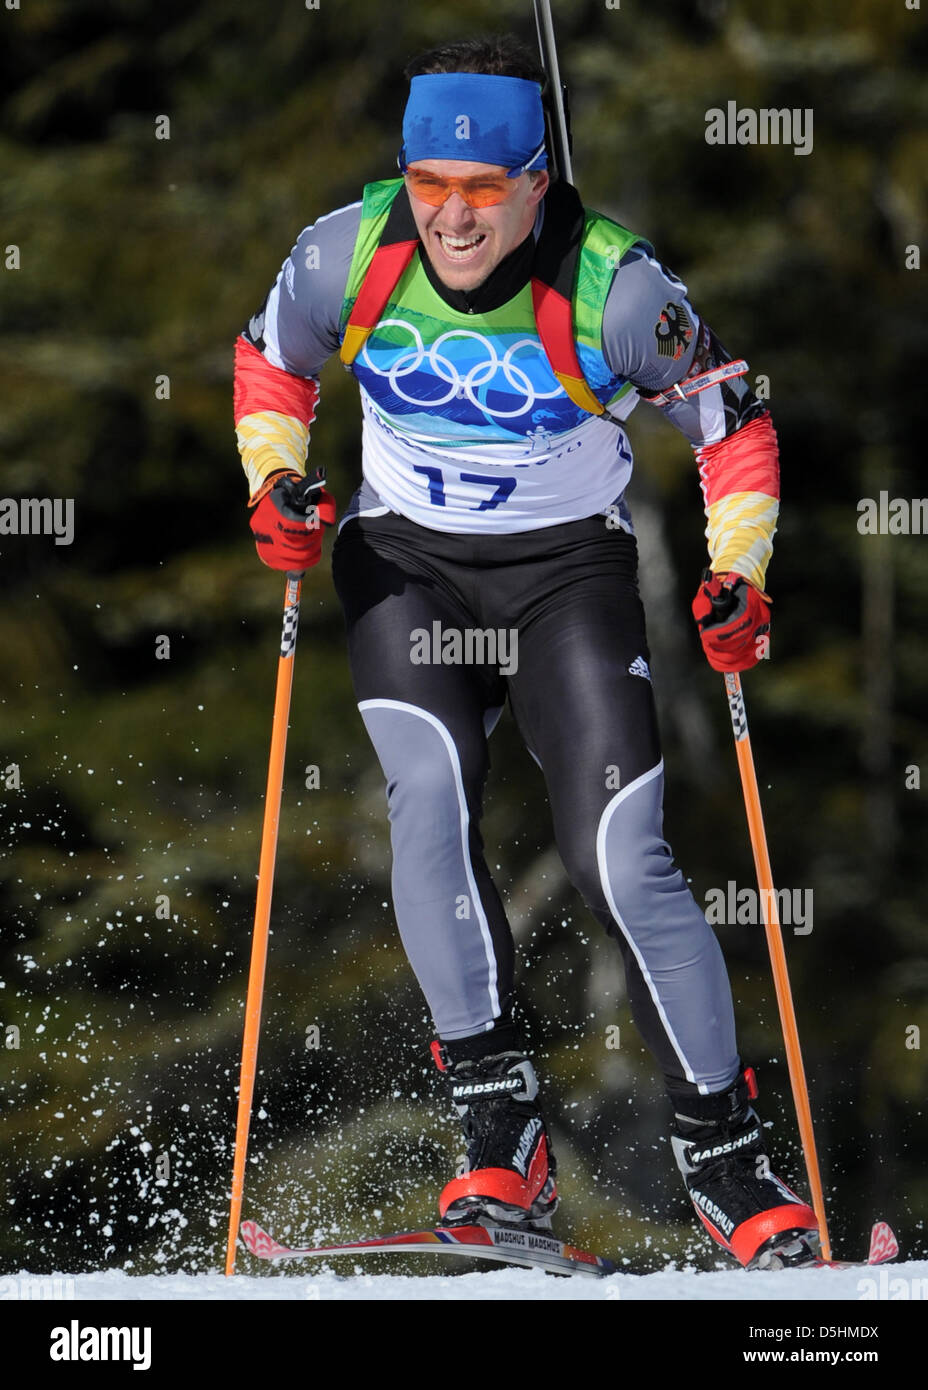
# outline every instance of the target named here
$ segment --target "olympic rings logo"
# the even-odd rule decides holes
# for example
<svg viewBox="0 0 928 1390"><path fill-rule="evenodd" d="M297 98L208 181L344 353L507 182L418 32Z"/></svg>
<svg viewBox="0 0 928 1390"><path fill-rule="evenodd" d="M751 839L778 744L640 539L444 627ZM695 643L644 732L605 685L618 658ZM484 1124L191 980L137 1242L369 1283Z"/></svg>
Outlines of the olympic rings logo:
<svg viewBox="0 0 928 1390"><path fill-rule="evenodd" d="M417 327L398 319L385 319L377 325L378 329L395 326L409 332L413 346L401 352L388 369L379 367L370 359L367 343L360 357L375 375L388 379L391 390L406 403L432 408L446 404L456 397L466 399L483 412L499 419L513 418L529 411L537 401L565 395L559 383L550 391L536 390L527 372L513 361L515 355L524 348L531 348L542 362L546 360L537 340L525 337L514 344L500 358L492 341L473 330L453 329L443 334L426 350ZM400 380L414 373L426 362L436 376L448 384L448 392L440 397L424 400L408 394L399 385ZM463 376L450 358L441 352L442 344L453 338L470 338L481 344L487 355L486 360L477 363ZM489 386L500 371L507 385L524 398L514 410L493 409L477 395L478 388ZM501 382L495 389L504 389Z"/></svg>

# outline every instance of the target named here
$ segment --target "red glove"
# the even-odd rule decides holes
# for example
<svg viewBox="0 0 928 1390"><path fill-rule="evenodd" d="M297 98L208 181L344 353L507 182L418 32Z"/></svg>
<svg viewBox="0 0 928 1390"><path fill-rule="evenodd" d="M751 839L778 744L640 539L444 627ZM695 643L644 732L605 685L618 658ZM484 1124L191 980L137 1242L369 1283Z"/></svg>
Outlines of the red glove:
<svg viewBox="0 0 928 1390"><path fill-rule="evenodd" d="M707 569L703 575L703 583L692 604L692 611L698 626L704 651L711 667L718 672L738 672L754 666L759 659L757 638L770 631L769 597L735 571L720 577Z"/></svg>
<svg viewBox="0 0 928 1390"><path fill-rule="evenodd" d="M257 552L263 563L273 569L290 572L302 572L317 564L321 556L323 527L334 524L336 509L335 499L324 487L325 477L323 469L319 468L304 478L292 470L275 476L273 483L255 502L250 524L256 539Z"/></svg>

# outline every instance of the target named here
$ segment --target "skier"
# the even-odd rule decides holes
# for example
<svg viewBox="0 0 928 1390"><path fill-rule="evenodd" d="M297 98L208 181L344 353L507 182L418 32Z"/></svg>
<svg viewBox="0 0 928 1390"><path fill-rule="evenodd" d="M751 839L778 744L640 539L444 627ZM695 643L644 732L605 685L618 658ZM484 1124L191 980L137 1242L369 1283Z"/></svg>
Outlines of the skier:
<svg viewBox="0 0 928 1390"><path fill-rule="evenodd" d="M663 778L632 519L624 496L633 464L624 422L641 398L658 407L694 447L706 506L709 563L692 608L712 668L737 672L755 665L770 616L764 582L778 510L778 446L769 414L735 363L644 239L580 203L576 190L548 174L540 72L530 53L510 37L454 43L412 61L398 177L365 186L361 200L322 217L300 234L264 304L236 342L235 416L259 557L274 570L301 571L315 564L336 509L321 468L305 471L322 365L336 352L358 380L363 411L362 481L340 521L332 560L359 709L387 780L396 922L438 1033L432 1049L464 1127L467 1165L439 1197L442 1220L549 1224L557 1202L556 1170L531 1062L513 1017L513 941L486 859L479 830L490 734L507 697L522 738L545 776L559 852L574 886L623 954L633 1018L661 1070L672 1108L672 1148L697 1214L714 1239L745 1267L809 1261L818 1225L811 1208L772 1174L755 1109L756 1081L738 1054L730 988L720 947L662 837Z"/></svg>

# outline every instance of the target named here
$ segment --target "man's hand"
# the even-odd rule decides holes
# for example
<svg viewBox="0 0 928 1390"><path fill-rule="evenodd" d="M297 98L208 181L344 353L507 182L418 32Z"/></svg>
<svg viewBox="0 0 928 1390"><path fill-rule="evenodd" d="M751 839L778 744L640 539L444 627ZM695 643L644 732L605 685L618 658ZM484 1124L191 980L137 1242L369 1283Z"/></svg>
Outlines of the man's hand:
<svg viewBox="0 0 928 1390"><path fill-rule="evenodd" d="M259 559L272 569L290 572L302 572L317 564L321 556L323 527L334 524L336 509L335 498L324 488L325 472L320 468L303 478L293 470L277 475L272 485L255 503L250 525L255 537Z"/></svg>
<svg viewBox="0 0 928 1390"><path fill-rule="evenodd" d="M723 576L713 574L708 568L703 575L703 582L692 604L692 608L707 659L714 670L721 672L738 672L754 666L760 658L757 639L770 631L769 597L760 591L741 575L733 572Z"/></svg>

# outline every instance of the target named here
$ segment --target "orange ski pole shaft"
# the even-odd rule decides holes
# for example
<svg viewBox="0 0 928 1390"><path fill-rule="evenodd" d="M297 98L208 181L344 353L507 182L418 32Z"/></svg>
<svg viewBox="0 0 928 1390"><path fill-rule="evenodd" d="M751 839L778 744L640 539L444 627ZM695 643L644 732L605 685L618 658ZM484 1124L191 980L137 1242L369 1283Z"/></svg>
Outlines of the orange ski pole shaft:
<svg viewBox="0 0 928 1390"><path fill-rule="evenodd" d="M738 673L726 673L724 677L735 740L735 744L761 901L766 907L764 914L765 928L787 1058L790 1079L814 1210L818 1221L822 1255L827 1261L832 1258L806 1080L780 925L765 831L740 679Z"/></svg>
<svg viewBox="0 0 928 1390"><path fill-rule="evenodd" d="M277 845L288 722L290 709L302 574L288 573L285 597L263 824L250 969L247 989L234 1156L233 1174L225 1272L227 1276L235 1273L236 1248L243 1199L245 1166L254 1086L268 943L270 914Z"/></svg>

